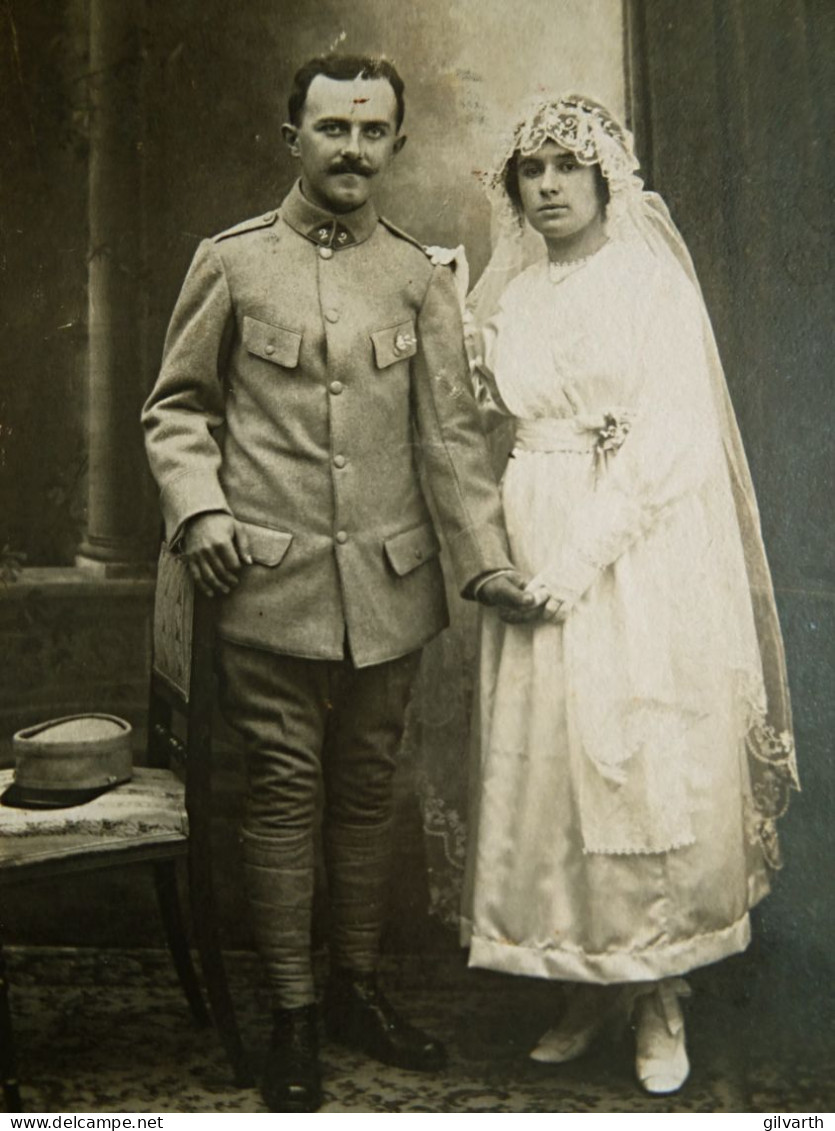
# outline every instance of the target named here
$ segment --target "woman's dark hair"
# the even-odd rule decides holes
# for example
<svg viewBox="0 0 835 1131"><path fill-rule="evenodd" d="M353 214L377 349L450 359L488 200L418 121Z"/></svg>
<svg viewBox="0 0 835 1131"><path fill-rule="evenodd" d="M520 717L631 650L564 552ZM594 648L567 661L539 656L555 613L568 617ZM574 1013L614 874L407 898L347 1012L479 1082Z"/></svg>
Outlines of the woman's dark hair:
<svg viewBox="0 0 835 1131"><path fill-rule="evenodd" d="M405 115L404 84L395 66L385 58L379 57L332 54L313 58L307 62L296 72L288 102L288 113L290 124L299 127L308 90L314 78L318 75L341 81L350 81L356 78L369 79L382 79L388 81L394 92L397 105L396 127L399 131Z"/></svg>
<svg viewBox="0 0 835 1131"><path fill-rule="evenodd" d="M519 188L519 164L521 156L520 150L515 150L504 166L502 174L502 181L504 189L513 206L521 222L524 217L521 196ZM610 198L608 182L598 162L590 167L594 170L599 197L604 207L608 205Z"/></svg>

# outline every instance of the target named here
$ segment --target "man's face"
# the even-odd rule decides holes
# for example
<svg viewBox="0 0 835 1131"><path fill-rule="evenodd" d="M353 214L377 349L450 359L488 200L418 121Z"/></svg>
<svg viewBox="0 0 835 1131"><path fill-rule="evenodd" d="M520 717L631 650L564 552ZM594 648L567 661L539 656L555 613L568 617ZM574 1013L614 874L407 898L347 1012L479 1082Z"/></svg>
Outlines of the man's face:
<svg viewBox="0 0 835 1131"><path fill-rule="evenodd" d="M376 179L388 166L406 140L396 132L397 104L394 90L386 79L335 80L318 74L308 88L299 126L284 125L283 133L292 154L300 159L302 191L311 202L335 213L349 212L363 205L372 193Z"/></svg>

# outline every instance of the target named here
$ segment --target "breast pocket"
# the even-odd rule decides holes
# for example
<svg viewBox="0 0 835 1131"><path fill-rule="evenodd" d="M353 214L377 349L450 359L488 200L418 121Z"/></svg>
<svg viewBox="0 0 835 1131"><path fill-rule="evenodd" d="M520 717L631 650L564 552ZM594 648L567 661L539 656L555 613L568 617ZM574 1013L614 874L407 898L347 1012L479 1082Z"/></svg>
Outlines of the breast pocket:
<svg viewBox="0 0 835 1131"><path fill-rule="evenodd" d="M298 365L302 337L301 333L247 316L243 319L242 337L243 343L248 353L262 360L286 369L295 369Z"/></svg>
<svg viewBox="0 0 835 1131"><path fill-rule="evenodd" d="M377 368L383 369L413 356L417 351L418 342L414 321L408 320L374 332L371 336Z"/></svg>

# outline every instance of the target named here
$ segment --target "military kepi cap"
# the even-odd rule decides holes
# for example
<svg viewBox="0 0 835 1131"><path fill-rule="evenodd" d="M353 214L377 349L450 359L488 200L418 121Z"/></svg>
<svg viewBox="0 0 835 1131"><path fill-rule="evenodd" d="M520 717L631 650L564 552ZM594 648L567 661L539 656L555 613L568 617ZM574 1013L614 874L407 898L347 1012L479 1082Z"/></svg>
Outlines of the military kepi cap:
<svg viewBox="0 0 835 1131"><path fill-rule="evenodd" d="M125 720L109 714L84 714L58 718L26 728L14 734L15 774L13 783L0 798L3 805L22 808L57 808L81 805L117 785L129 780L132 774L131 727Z"/></svg>

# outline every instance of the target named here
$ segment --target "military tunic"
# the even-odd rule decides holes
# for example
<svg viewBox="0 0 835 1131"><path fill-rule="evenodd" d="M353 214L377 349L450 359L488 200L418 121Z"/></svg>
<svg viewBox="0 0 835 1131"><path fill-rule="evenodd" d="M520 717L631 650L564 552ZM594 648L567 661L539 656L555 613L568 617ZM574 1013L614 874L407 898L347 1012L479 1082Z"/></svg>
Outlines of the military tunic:
<svg viewBox="0 0 835 1131"><path fill-rule="evenodd" d="M242 568L238 588L219 602L217 632L228 641L300 657L327 660L342 658L346 637L354 663L361 668L415 651L445 627L448 619L437 537L421 482L429 484L459 587L464 592L481 573L510 566L499 502L467 378L459 312L451 269L432 265L420 246L377 216L371 204L337 217L308 203L297 184L279 209L201 243L174 311L159 379L143 411L148 453L159 486L168 539L176 540L189 517L211 510L226 511L247 525L255 564Z"/></svg>

